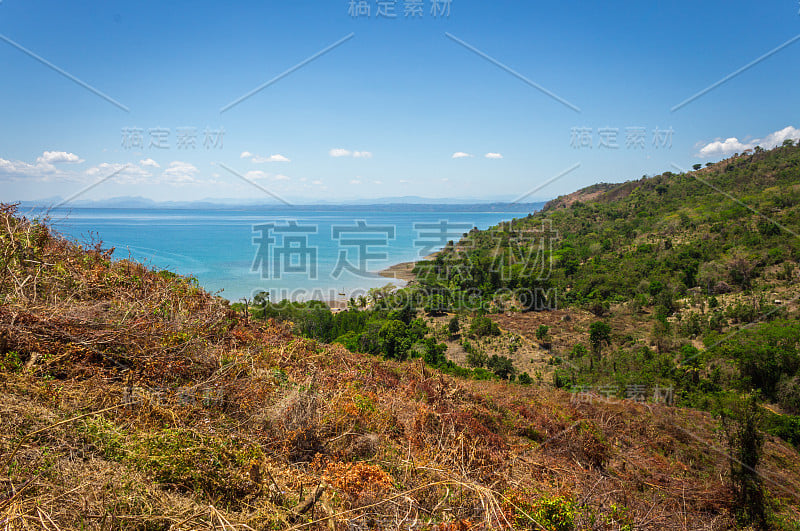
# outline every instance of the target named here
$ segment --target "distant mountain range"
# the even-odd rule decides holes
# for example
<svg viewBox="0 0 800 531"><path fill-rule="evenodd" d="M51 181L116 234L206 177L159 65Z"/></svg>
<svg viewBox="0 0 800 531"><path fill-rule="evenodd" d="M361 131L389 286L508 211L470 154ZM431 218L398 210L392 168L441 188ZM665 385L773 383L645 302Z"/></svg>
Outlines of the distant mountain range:
<svg viewBox="0 0 800 531"><path fill-rule="evenodd" d="M284 210L313 208L319 210L353 210L370 209L378 205L385 210L407 210L411 208L418 211L436 210L444 206L451 210L466 211L481 210L523 212L531 212L542 208L544 201L520 203L491 199L457 199L427 198L416 196L391 197L370 199L357 199L345 202L330 202L326 201L312 202L299 201L295 204L287 204L276 201L243 201L239 199L211 199L196 201L155 201L149 198L124 196L100 200L74 200L64 204L64 198L55 197L31 201L20 201L20 206L24 208L110 208L133 209L203 209L232 210L269 208L273 210Z"/></svg>

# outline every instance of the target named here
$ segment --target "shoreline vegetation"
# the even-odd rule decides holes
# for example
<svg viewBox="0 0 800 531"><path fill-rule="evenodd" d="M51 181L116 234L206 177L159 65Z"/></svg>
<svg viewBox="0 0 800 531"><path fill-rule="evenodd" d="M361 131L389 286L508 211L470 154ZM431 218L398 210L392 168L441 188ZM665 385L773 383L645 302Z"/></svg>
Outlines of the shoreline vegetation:
<svg viewBox="0 0 800 531"><path fill-rule="evenodd" d="M438 256L441 251L437 251L417 260L402 262L395 264L377 272L376 274L384 278L398 280L404 283L400 287L408 287L416 280L416 276L413 271L418 263L433 260ZM341 311L347 309L348 300L346 297L336 300L324 300L322 301L330 307L332 311ZM368 290L360 290L365 292Z"/></svg>

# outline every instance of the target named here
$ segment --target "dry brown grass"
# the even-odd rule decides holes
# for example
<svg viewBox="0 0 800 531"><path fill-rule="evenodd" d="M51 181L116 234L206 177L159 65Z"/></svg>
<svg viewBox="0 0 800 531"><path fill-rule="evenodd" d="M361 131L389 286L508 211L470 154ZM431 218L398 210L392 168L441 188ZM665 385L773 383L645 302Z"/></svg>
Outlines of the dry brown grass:
<svg viewBox="0 0 800 531"><path fill-rule="evenodd" d="M0 522L4 529L542 529L542 499L572 505L576 528L623 529L627 517L636 529L722 529L731 526L726 458L714 450L716 423L705 414L626 402L573 405L565 392L491 382L460 381L421 367L418 362L386 362L293 336L285 326L248 321L186 280L150 271L134 263L112 261L101 248L82 249L17 216L6 206L1 214L0 331ZM795 485L800 474L797 452L778 441L769 439L764 473L780 485ZM788 514L797 515L798 495L773 488Z"/></svg>

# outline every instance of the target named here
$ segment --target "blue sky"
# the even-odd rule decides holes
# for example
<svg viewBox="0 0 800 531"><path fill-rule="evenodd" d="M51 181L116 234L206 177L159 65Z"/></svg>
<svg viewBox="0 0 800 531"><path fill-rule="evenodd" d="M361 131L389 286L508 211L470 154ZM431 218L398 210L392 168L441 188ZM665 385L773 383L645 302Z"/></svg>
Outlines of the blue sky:
<svg viewBox="0 0 800 531"><path fill-rule="evenodd" d="M351 16L349 0L324 1L298 0L225 3L1 0L0 11L0 201L66 197L115 174L81 195L82 200L134 195L159 200L222 199L269 199L265 190L289 201L331 201L412 195L434 198L550 198L599 181L621 181L721 158L759 143L765 145L800 136L796 87L800 85L800 40L793 42L677 110L675 106L800 35L800 4L788 0L754 5L750 2L544 2L451 0L448 13L431 14L433 0L384 2L369 0L370 16ZM221 113L230 103L350 35L336 47ZM377 15L382 4L394 4L395 19ZM423 16L403 16L418 2Z"/></svg>

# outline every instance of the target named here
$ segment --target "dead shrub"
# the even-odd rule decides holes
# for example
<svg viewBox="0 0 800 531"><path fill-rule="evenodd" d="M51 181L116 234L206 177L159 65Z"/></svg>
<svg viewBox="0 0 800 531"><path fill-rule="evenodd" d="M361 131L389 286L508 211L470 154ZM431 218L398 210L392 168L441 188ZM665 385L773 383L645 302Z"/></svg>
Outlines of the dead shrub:
<svg viewBox="0 0 800 531"><path fill-rule="evenodd" d="M393 485L391 477L379 466L363 462L349 463L334 461L328 463L324 473L323 478L336 489L348 498L348 506L353 507L363 506L379 498L384 494L392 489Z"/></svg>
<svg viewBox="0 0 800 531"><path fill-rule="evenodd" d="M269 417L270 426L282 440L282 445L290 459L294 461L309 460L316 454L324 450L320 435L319 412L319 399L317 393L310 389L297 389L292 391L275 405L270 412Z"/></svg>

